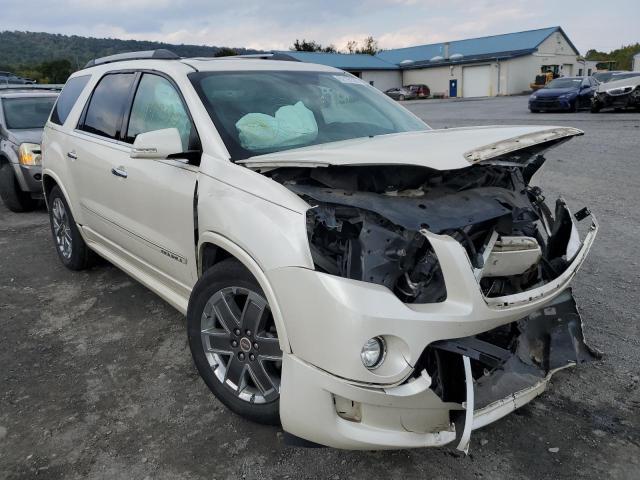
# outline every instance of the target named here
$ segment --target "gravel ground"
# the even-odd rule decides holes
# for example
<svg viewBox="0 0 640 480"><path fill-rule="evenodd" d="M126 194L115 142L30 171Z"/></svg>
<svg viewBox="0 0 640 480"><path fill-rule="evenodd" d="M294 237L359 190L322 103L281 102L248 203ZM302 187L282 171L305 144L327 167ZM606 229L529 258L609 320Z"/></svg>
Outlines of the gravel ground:
<svg viewBox="0 0 640 480"><path fill-rule="evenodd" d="M186 340L184 318L156 296L105 261L81 274L65 270L55 256L45 211L17 215L0 208L0 479L35 478L125 478L138 479L307 478L358 479L384 478L527 479L637 479L640 466L640 406L639 263L635 245L640 233L640 202L638 191L640 172L640 113L528 114L525 96L469 101L412 101L404 104L436 128L493 124L549 124L577 126L587 134L552 151L538 180L550 198L561 190L574 210L588 204L601 223L601 234L574 284L590 343L605 353L602 361L557 373L547 393L508 417L473 434L468 457L450 448L387 452L351 452L328 449L294 449L284 445L280 429L252 424L228 412L209 392L193 367Z"/></svg>

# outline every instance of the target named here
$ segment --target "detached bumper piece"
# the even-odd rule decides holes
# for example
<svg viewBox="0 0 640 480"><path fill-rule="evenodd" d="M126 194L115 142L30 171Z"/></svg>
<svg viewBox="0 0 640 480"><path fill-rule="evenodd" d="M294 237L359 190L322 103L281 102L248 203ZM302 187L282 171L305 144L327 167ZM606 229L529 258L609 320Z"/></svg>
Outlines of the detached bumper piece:
<svg viewBox="0 0 640 480"><path fill-rule="evenodd" d="M458 449L467 451L471 432L499 419L528 402L543 392L552 374L561 369L598 359L601 355L585 343L582 327L582 321L570 289L567 289L551 303L522 320L506 325L476 336L435 342L431 345L440 361L451 358L452 354L458 356L458 368L443 370L441 365L439 371L459 372L448 377L440 378L443 384L437 387L446 392L455 392L460 389L452 383L459 383L459 376L463 370L467 387L464 405L466 413L463 431ZM444 356L437 352L445 352Z"/></svg>

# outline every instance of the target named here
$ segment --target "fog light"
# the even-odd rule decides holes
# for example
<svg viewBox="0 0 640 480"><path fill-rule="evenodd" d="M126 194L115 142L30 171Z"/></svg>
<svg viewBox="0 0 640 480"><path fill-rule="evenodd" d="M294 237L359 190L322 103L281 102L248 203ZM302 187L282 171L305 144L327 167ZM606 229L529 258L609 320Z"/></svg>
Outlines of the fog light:
<svg viewBox="0 0 640 480"><path fill-rule="evenodd" d="M361 359L365 368L372 370L378 367L383 362L386 352L386 345L384 339L381 337L375 337L368 340L364 345L361 351Z"/></svg>

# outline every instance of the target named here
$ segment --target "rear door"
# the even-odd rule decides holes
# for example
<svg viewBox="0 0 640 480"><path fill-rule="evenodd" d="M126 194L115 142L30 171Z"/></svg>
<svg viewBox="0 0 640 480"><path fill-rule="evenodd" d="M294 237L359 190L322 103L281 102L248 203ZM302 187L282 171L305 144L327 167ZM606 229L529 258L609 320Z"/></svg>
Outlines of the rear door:
<svg viewBox="0 0 640 480"><path fill-rule="evenodd" d="M113 176L111 171L123 163L129 156L130 147L120 140L124 114L130 98L136 77L136 72L108 73L100 79L89 98L77 127L72 134L74 138L69 144L74 146L67 153L76 196L79 200L84 226L105 240L117 243L120 238L115 227L122 224L123 216L113 194L119 189L119 179Z"/></svg>

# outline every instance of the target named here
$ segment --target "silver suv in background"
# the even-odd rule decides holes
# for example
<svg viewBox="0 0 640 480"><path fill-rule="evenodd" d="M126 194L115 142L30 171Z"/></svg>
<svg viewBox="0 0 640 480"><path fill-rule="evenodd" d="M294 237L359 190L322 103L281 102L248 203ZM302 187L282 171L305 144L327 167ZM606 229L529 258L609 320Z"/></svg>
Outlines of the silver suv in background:
<svg viewBox="0 0 640 480"><path fill-rule="evenodd" d="M31 86L12 87L8 88L0 86L0 196L7 208L15 212L21 212L33 209L42 197L41 151L40 146L43 128L56 101L60 87L39 86L35 88Z"/></svg>

